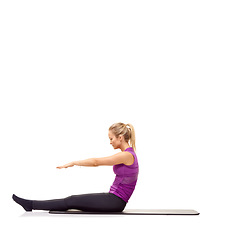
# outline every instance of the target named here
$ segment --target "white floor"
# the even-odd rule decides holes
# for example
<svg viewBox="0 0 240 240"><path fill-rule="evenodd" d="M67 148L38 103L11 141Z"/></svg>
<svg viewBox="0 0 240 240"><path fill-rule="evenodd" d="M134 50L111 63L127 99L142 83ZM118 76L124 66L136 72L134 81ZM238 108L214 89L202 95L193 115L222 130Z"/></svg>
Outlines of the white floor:
<svg viewBox="0 0 240 240"><path fill-rule="evenodd" d="M2 216L3 221L1 234L6 239L12 239L19 237L24 240L37 239L140 239L145 239L149 237L153 239L216 239L219 237L227 239L239 239L240 235L238 228L239 224L235 221L236 215L232 212L221 212L221 208L216 212L211 212L209 208L208 212L202 211L200 215L196 216L135 216L131 215L127 216L111 215L52 215L42 211L25 212L19 207L12 204L12 208Z"/></svg>

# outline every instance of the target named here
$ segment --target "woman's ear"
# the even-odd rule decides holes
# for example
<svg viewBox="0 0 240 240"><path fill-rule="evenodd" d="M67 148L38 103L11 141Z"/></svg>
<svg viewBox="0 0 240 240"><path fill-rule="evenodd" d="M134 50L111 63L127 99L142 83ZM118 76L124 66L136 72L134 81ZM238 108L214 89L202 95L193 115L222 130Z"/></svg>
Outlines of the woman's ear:
<svg viewBox="0 0 240 240"><path fill-rule="evenodd" d="M119 139L121 143L123 139L123 135L119 135Z"/></svg>

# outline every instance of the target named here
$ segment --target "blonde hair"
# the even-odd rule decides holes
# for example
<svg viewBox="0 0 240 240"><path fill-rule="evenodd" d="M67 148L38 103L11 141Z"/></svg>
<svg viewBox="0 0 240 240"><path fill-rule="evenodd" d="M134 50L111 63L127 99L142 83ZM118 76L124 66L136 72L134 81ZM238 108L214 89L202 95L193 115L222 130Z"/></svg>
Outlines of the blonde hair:
<svg viewBox="0 0 240 240"><path fill-rule="evenodd" d="M114 124L109 127L109 131L113 131L111 132L117 137L119 137L119 135L123 135L124 138L127 143L130 141L130 145L136 152L135 135L135 130L132 124L126 124L119 122Z"/></svg>

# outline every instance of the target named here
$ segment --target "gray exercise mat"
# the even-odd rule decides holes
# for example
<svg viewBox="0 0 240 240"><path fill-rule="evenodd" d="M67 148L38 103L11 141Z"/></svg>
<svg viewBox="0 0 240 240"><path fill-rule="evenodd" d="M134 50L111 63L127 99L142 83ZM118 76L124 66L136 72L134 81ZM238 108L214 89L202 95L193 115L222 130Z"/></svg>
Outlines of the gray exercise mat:
<svg viewBox="0 0 240 240"><path fill-rule="evenodd" d="M49 211L50 214L93 214L112 215L155 215L198 215L201 214L194 210L188 210L190 209L185 210L179 209L126 209L122 212L83 212L85 211L70 209L72 210L62 211Z"/></svg>

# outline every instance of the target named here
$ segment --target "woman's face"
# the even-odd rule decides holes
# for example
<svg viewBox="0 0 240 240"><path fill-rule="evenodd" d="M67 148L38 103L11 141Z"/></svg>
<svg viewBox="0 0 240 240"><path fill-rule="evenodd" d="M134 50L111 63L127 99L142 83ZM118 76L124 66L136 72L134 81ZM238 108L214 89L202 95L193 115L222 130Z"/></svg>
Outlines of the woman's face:
<svg viewBox="0 0 240 240"><path fill-rule="evenodd" d="M110 140L110 143L113 147L115 149L119 148L121 143L120 140L120 136L119 138L115 138L117 137L111 132L113 131L109 131L108 135Z"/></svg>

